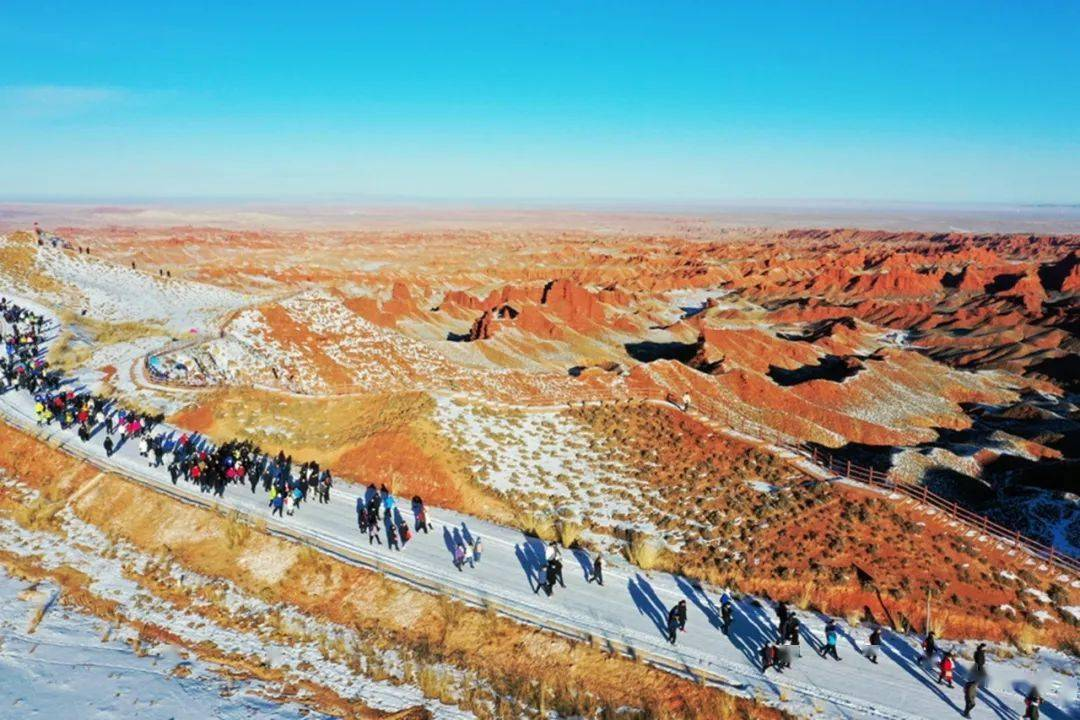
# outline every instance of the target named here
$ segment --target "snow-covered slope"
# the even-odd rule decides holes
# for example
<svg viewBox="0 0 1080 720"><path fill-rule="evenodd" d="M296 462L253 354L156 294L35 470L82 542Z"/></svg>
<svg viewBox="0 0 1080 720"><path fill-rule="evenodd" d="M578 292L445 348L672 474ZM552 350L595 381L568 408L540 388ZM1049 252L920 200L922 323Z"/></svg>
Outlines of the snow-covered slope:
<svg viewBox="0 0 1080 720"><path fill-rule="evenodd" d="M60 589L47 583L33 584L13 578L0 569L0 718L114 718L137 717L147 720L245 720L258 717L267 720L318 719L325 717L293 704L279 704L264 697L265 687L258 681L239 683L220 674L215 668L176 648L167 645L143 647L136 653L131 644L138 634L125 628L111 629L95 617L76 612L54 601ZM29 626L44 604L49 607L31 634Z"/></svg>

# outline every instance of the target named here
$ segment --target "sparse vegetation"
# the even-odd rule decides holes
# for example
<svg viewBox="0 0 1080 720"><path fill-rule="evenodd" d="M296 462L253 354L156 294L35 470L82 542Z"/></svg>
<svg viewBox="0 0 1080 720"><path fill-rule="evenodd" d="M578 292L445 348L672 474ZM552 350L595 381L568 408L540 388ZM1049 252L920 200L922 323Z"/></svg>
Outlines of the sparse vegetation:
<svg viewBox="0 0 1080 720"><path fill-rule="evenodd" d="M651 570L659 566L666 553L666 549L662 542L643 532L630 529L627 533L626 555L629 560L639 567L645 570Z"/></svg>

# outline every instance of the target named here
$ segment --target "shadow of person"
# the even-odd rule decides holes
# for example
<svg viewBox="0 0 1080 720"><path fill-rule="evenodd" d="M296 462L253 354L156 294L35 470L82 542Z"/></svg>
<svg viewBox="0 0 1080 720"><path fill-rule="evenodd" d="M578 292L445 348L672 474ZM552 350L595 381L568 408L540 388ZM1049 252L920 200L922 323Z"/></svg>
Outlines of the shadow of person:
<svg viewBox="0 0 1080 720"><path fill-rule="evenodd" d="M1002 720L1014 720L1016 713L987 687L981 687L978 692L977 701L981 699L981 704L996 714Z"/></svg>
<svg viewBox="0 0 1080 720"><path fill-rule="evenodd" d="M539 570L546 565L546 547L543 541L537 538L526 536L524 543L525 554L532 564L535 572L539 575Z"/></svg>
<svg viewBox="0 0 1080 720"><path fill-rule="evenodd" d="M891 634L882 638L881 650L884 655L892 660L958 713L962 713L962 709L927 675L920 661L922 656L901 639Z"/></svg>
<svg viewBox="0 0 1080 720"><path fill-rule="evenodd" d="M715 607L705 594L703 590L693 585L684 577L677 575L673 575L676 584L686 597L693 602L706 617L710 625L715 628L719 628L722 625L720 616Z"/></svg>
<svg viewBox="0 0 1080 720"><path fill-rule="evenodd" d="M668 636L666 618L666 613L660 613L652 600L639 584L641 580L639 575L636 582L634 578L628 578L627 585L630 596L640 614L646 615L652 622L662 636L667 640Z"/></svg>
<svg viewBox="0 0 1080 720"><path fill-rule="evenodd" d="M651 584L638 572L636 578L639 588L665 620L663 625L666 629L666 618L668 613L668 609L656 594Z"/></svg>
<svg viewBox="0 0 1080 720"><path fill-rule="evenodd" d="M515 554L522 568L526 575L527 581L531 590L535 593L536 589L533 580L533 568L530 560L519 544L515 544Z"/></svg>
<svg viewBox="0 0 1080 720"><path fill-rule="evenodd" d="M453 537L448 527L444 525L443 532L444 545L452 558L453 556L455 547Z"/></svg>
<svg viewBox="0 0 1080 720"><path fill-rule="evenodd" d="M776 632L769 621L769 616L761 606L752 602L733 603L733 608L736 612L728 636L735 647L740 650L753 666L760 667L760 656L761 650L764 646L773 642Z"/></svg>
<svg viewBox="0 0 1080 720"><path fill-rule="evenodd" d="M591 577L592 567L592 562L588 555L588 553L580 549L573 549L571 552L582 568L583 578L587 583Z"/></svg>
<svg viewBox="0 0 1080 720"><path fill-rule="evenodd" d="M810 631L805 622L799 622L799 633L804 642L804 644L814 652L820 655L825 644L817 638L814 633Z"/></svg>
<svg viewBox="0 0 1080 720"><path fill-rule="evenodd" d="M462 522L460 532L465 541L466 545L471 546L473 542L473 538L465 522Z"/></svg>

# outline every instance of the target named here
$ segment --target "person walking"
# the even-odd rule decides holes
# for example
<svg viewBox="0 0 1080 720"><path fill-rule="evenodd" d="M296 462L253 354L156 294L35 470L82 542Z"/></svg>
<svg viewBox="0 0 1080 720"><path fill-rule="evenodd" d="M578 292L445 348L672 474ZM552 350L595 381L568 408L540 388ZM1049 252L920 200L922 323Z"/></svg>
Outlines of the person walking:
<svg viewBox="0 0 1080 720"><path fill-rule="evenodd" d="M319 485L319 492L320 502L327 505L330 501L330 492L332 485L332 475L330 469L325 469L322 473Z"/></svg>
<svg viewBox="0 0 1080 720"><path fill-rule="evenodd" d="M796 657L801 657L800 620L792 613L788 619L788 640L791 646L791 653Z"/></svg>
<svg viewBox="0 0 1080 720"><path fill-rule="evenodd" d="M1025 699L1026 710L1024 716L1025 720L1040 720L1041 714L1041 708L1042 698L1037 688L1033 686L1029 692Z"/></svg>
<svg viewBox="0 0 1080 720"><path fill-rule="evenodd" d="M986 643L980 643L977 647L974 653L974 662L976 671L980 673L985 673L986 669Z"/></svg>
<svg viewBox="0 0 1080 720"><path fill-rule="evenodd" d="M976 707L976 699L978 688L978 679L972 678L966 681L964 685L964 692L965 706L962 715L966 718L971 718L971 711Z"/></svg>
<svg viewBox="0 0 1080 720"><path fill-rule="evenodd" d="M367 532L367 505L364 504L364 499L363 495L356 495L356 527L360 529L360 534Z"/></svg>
<svg viewBox="0 0 1080 720"><path fill-rule="evenodd" d="M103 443L103 446L107 457L111 457L114 451L114 444L111 437L107 435Z"/></svg>
<svg viewBox="0 0 1080 720"><path fill-rule="evenodd" d="M379 507L380 509L381 504L378 493L374 490L374 486L372 484L369 488L369 497L367 501L368 517L368 521L375 524L380 518Z"/></svg>
<svg viewBox="0 0 1080 720"><path fill-rule="evenodd" d="M872 663L877 664L878 660L878 648L880 648L882 636L880 627L875 627L870 635L869 644L864 654Z"/></svg>
<svg viewBox="0 0 1080 720"><path fill-rule="evenodd" d="M387 539L387 549L400 550L400 546L398 540L398 535L394 522L389 522L386 529Z"/></svg>
<svg viewBox="0 0 1080 720"><path fill-rule="evenodd" d="M598 552L593 560L592 567L592 572L588 582L596 581L598 585L603 586L603 558L602 554Z"/></svg>
<svg viewBox="0 0 1080 720"><path fill-rule="evenodd" d="M284 498L282 494L278 492L275 486L271 491L270 498L271 514L272 518L275 515L282 517L284 506Z"/></svg>
<svg viewBox="0 0 1080 720"><path fill-rule="evenodd" d="M675 645L677 631L685 631L687 615L687 606L685 600L681 600L668 612L668 640L671 644Z"/></svg>
<svg viewBox="0 0 1080 720"><path fill-rule="evenodd" d="M771 643L766 643L762 648L761 654L762 660L762 672L764 673L770 668L774 668L779 672L783 672L778 662L779 650L775 644Z"/></svg>
<svg viewBox="0 0 1080 720"><path fill-rule="evenodd" d="M482 546L482 540L478 535L473 542L472 553L472 566L474 567L480 563L483 549Z"/></svg>
<svg viewBox="0 0 1080 720"><path fill-rule="evenodd" d="M552 572L549 560L542 565L538 571L537 586L534 590L534 594L538 593L542 588L546 595L550 597L552 594L554 584L552 578Z"/></svg>
<svg viewBox="0 0 1080 720"><path fill-rule="evenodd" d="M939 672L938 683L940 684L944 682L949 688L953 688L953 674L955 665L950 652L944 652L939 665Z"/></svg>
<svg viewBox="0 0 1080 720"><path fill-rule="evenodd" d="M422 530L427 535L432 527L428 521L426 507L421 497L417 495L412 498L415 528L417 532Z"/></svg>
<svg viewBox="0 0 1080 720"><path fill-rule="evenodd" d="M927 635L923 643L924 655L924 659L927 664L931 664L936 653L936 640L934 631L930 631Z"/></svg>
<svg viewBox="0 0 1080 720"><path fill-rule="evenodd" d="M552 582L558 582L559 586L564 588L566 587L563 575L563 565L561 557L557 556L549 563L553 574L552 577Z"/></svg>
<svg viewBox="0 0 1080 720"><path fill-rule="evenodd" d="M369 546L375 542L381 545L383 544L379 533L378 525L379 524L377 520L373 519L372 510L371 512L370 506L366 514L366 522L369 542Z"/></svg>
<svg viewBox="0 0 1080 720"><path fill-rule="evenodd" d="M725 595L721 603L721 629L724 635L728 635L730 630L733 619L733 604L728 596Z"/></svg>
<svg viewBox="0 0 1080 720"><path fill-rule="evenodd" d="M838 630L837 626L833 620L829 620L825 629L825 644L819 654L823 657L831 657L836 660L840 661L837 650L838 634Z"/></svg>
<svg viewBox="0 0 1080 720"><path fill-rule="evenodd" d="M778 619L778 639L781 643L786 641L789 631L789 621L791 614L786 603L781 601L776 608L776 612Z"/></svg>

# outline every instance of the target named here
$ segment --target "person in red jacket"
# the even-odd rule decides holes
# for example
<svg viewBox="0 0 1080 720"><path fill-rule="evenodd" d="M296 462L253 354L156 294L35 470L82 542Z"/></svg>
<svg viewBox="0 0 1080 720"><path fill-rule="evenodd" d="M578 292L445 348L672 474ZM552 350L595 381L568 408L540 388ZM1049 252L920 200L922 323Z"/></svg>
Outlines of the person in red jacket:
<svg viewBox="0 0 1080 720"><path fill-rule="evenodd" d="M938 683L945 682L949 688L953 688L953 680L954 662L950 652L945 652L942 657L939 667L940 669Z"/></svg>

